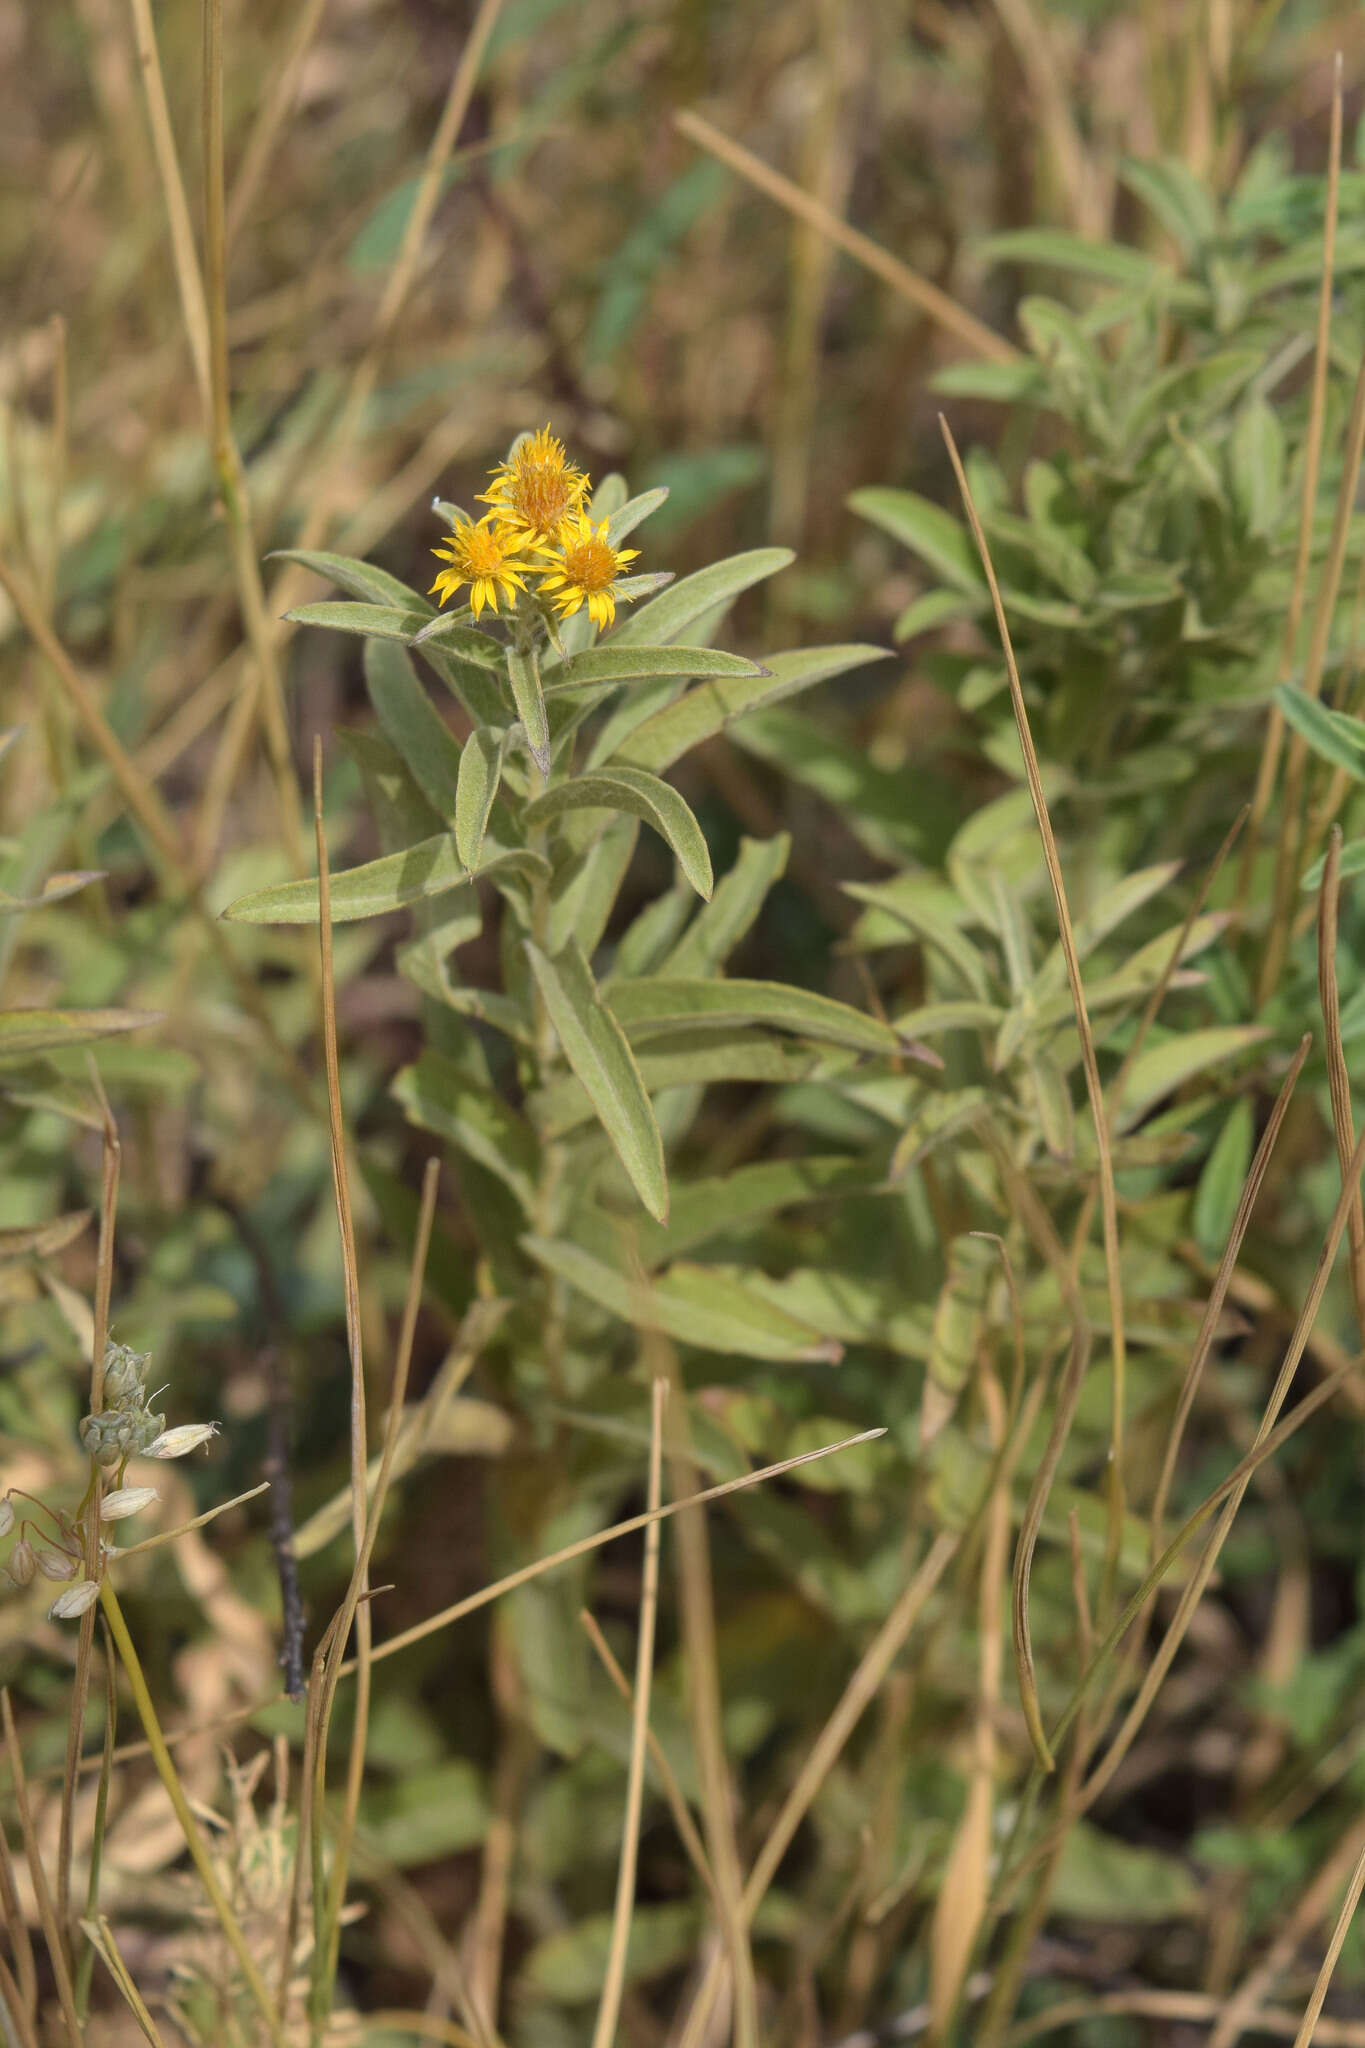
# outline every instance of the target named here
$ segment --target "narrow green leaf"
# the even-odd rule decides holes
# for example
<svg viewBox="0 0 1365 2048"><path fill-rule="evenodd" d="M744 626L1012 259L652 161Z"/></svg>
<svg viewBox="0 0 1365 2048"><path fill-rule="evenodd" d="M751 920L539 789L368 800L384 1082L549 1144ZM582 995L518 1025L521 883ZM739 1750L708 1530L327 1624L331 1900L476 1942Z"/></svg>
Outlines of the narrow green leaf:
<svg viewBox="0 0 1365 2048"><path fill-rule="evenodd" d="M1116 285L1147 285L1172 278L1173 272L1150 255L1127 246L1047 228L1024 228L983 236L975 245L976 254L987 263L1010 262L1042 264Z"/></svg>
<svg viewBox="0 0 1365 2048"><path fill-rule="evenodd" d="M412 1065L402 1069L393 1082L392 1093L403 1107L410 1123L447 1138L507 1184L529 1214L534 1201L539 1169L539 1150L533 1130L523 1117L491 1090L475 1086L456 1061L430 1048Z"/></svg>
<svg viewBox="0 0 1365 2048"><path fill-rule="evenodd" d="M619 747L616 759L660 773L691 749L751 711L783 701L826 679L889 657L888 650L864 644L845 644L787 652L768 657L765 673L753 677L707 681L648 717Z"/></svg>
<svg viewBox="0 0 1365 2048"><path fill-rule="evenodd" d="M373 733L335 727L335 735L360 770L366 805L376 824L381 850L389 855L440 833L443 821L422 792L404 761L389 742Z"/></svg>
<svg viewBox="0 0 1365 2048"><path fill-rule="evenodd" d="M506 651L507 672L515 705L533 758L543 774L548 774L550 766L550 739L538 662L534 649L521 650L509 645Z"/></svg>
<svg viewBox="0 0 1365 2048"><path fill-rule="evenodd" d="M1289 725L1304 738L1313 751L1356 781L1365 781L1365 721L1331 710L1299 689L1289 685L1280 685L1274 692L1275 700Z"/></svg>
<svg viewBox="0 0 1365 2048"><path fill-rule="evenodd" d="M612 546L617 546L668 499L669 493L668 486L660 486L635 496L610 513L608 517L608 539Z"/></svg>
<svg viewBox="0 0 1365 2048"><path fill-rule="evenodd" d="M855 1190L866 1191L876 1178L866 1161L840 1157L812 1157L801 1159L771 1160L739 1168L732 1173L672 1187L670 1216L667 1226L639 1228L638 1251L646 1265L652 1266L677 1257L712 1239L747 1229L787 1207Z"/></svg>
<svg viewBox="0 0 1365 2048"><path fill-rule="evenodd" d="M1191 1218L1194 1238L1206 1257L1215 1262L1224 1250L1248 1172L1254 1140L1254 1116L1250 1100L1243 1095L1232 1104L1206 1162L1195 1193Z"/></svg>
<svg viewBox="0 0 1365 2048"><path fill-rule="evenodd" d="M638 768L614 766L561 783L527 805L523 817L531 829L568 812L581 809L604 809L630 812L652 826L673 850L690 883L704 899L711 895L713 880L710 858L703 835L689 806L675 790L658 778Z"/></svg>
<svg viewBox="0 0 1365 2048"><path fill-rule="evenodd" d="M115 1008L75 1010L35 1008L0 1011L0 1060L8 1061L64 1047L85 1044L109 1035L127 1032L162 1021L162 1012L139 1012Z"/></svg>
<svg viewBox="0 0 1365 2048"><path fill-rule="evenodd" d="M1344 847L1340 864L1340 873L1343 879L1365 871L1365 840L1357 840ZM1324 855L1313 864L1305 875L1301 887L1305 890L1311 891L1320 888L1324 872L1326 856Z"/></svg>
<svg viewBox="0 0 1365 2048"><path fill-rule="evenodd" d="M659 1223L667 1220L668 1189L662 1142L654 1113L623 1029L603 1004L582 951L572 942L551 960L528 940L525 949L566 1059L585 1088L601 1122L643 1204Z"/></svg>
<svg viewBox="0 0 1365 2048"><path fill-rule="evenodd" d="M670 979L713 976L751 928L771 888L785 871L791 838L783 832L764 842L743 837L735 863L719 884L712 899L658 967L658 971Z"/></svg>
<svg viewBox="0 0 1365 2048"><path fill-rule="evenodd" d="M424 597L381 568L362 560L325 551L282 549L273 551L267 559L283 559L297 563L328 579L357 598L430 617L434 609Z"/></svg>
<svg viewBox="0 0 1365 2048"><path fill-rule="evenodd" d="M632 814L618 815L584 850L554 872L548 937L551 951L556 953L573 938L585 956L590 959L601 941L637 844L640 823Z"/></svg>
<svg viewBox="0 0 1365 2048"><path fill-rule="evenodd" d="M619 646L614 642L576 654L555 671L545 685L546 695L556 695L589 686L610 687L620 682L668 676L686 679L710 677L757 677L769 673L751 660L720 650L671 646Z"/></svg>
<svg viewBox="0 0 1365 2048"><path fill-rule="evenodd" d="M907 934L940 963L950 967L970 997L987 1003L992 992L990 979L983 959L972 941L932 910L927 903L917 902L894 882L883 884L843 884L845 893L881 912L886 918L903 927ZM858 942L858 927L853 937Z"/></svg>
<svg viewBox="0 0 1365 2048"><path fill-rule="evenodd" d="M479 726L471 733L460 755L454 815L456 847L460 859L472 874L478 870L484 836L492 806L498 790L506 738L505 731Z"/></svg>
<svg viewBox="0 0 1365 2048"><path fill-rule="evenodd" d="M390 640L372 639L366 641L364 660L366 687L382 730L407 765L416 783L442 822L449 825L455 817L461 754L459 745L431 703L418 678L406 649Z"/></svg>
<svg viewBox="0 0 1365 2048"><path fill-rule="evenodd" d="M614 1015L636 1038L704 1023L727 1026L758 1023L806 1037L869 1052L898 1053L904 1048L896 1032L874 1018L834 1000L797 987L768 981L671 979L655 978L612 985L608 997Z"/></svg>
<svg viewBox="0 0 1365 2048"><path fill-rule="evenodd" d="M670 643L691 625L757 583L783 569L796 558L788 548L761 548L742 553L711 565L675 583L619 624L612 636L612 646Z"/></svg>
<svg viewBox="0 0 1365 2048"><path fill-rule="evenodd" d="M1131 1128L1150 1107L1197 1075L1222 1066L1269 1035L1266 1026L1211 1026L1176 1036L1142 1051L1129 1070L1119 1108L1117 1128Z"/></svg>
<svg viewBox="0 0 1365 2048"><path fill-rule="evenodd" d="M856 489L848 498L849 508L905 545L948 584L972 597L982 595L985 586L976 547L963 524L936 504L914 492L878 486Z"/></svg>
<svg viewBox="0 0 1365 2048"><path fill-rule="evenodd" d="M837 1362L842 1347L780 1310L725 1270L682 1262L651 1278L630 1274L573 1244L530 1236L522 1241L533 1258L631 1326L660 1330L677 1341L705 1350L781 1362Z"/></svg>
<svg viewBox="0 0 1365 2048"><path fill-rule="evenodd" d="M502 647L497 642L487 641L497 659L496 670L480 660L476 661L442 643L427 643L421 649L422 659L457 700L475 726L505 727L509 722L510 712ZM484 640L486 636L470 634L471 639Z"/></svg>
<svg viewBox="0 0 1365 2048"><path fill-rule="evenodd" d="M457 852L452 833L436 836L411 848L332 875L330 888L332 921L342 923L373 917L467 884L470 877ZM226 919L245 923L316 924L319 914L318 885L314 878L270 886L239 899L221 913ZM537 855L525 849L501 849L481 867L484 875L499 873L548 874L548 865Z"/></svg>
<svg viewBox="0 0 1365 2048"><path fill-rule="evenodd" d="M0 889L0 917L46 907L78 893L94 881L103 879L106 871L66 871L48 874L36 895L16 896Z"/></svg>
<svg viewBox="0 0 1365 2048"><path fill-rule="evenodd" d="M725 1082L788 1084L808 1080L818 1069L824 1056L816 1048L778 1039L753 1029L685 1029L649 1039L636 1055L638 1070L651 1097L663 1090ZM536 1123L549 1136L561 1136L592 1118L592 1106L579 1081L570 1076L553 1080L532 1098Z"/></svg>
<svg viewBox="0 0 1365 2048"><path fill-rule="evenodd" d="M38 1225L0 1229L0 1262L27 1256L49 1256L72 1242L84 1232L91 1220L93 1212L87 1209L62 1215Z"/></svg>
<svg viewBox="0 0 1365 2048"><path fill-rule="evenodd" d="M971 1129L985 1114L988 1097L982 1088L968 1088L948 1094L930 1097L904 1128L895 1148L888 1172L888 1179L894 1182L941 1144Z"/></svg>
<svg viewBox="0 0 1365 2048"><path fill-rule="evenodd" d="M401 609L393 605L364 602L324 601L298 607L284 615L290 622L349 632L371 637L395 640L405 643L412 641L426 623L430 613Z"/></svg>

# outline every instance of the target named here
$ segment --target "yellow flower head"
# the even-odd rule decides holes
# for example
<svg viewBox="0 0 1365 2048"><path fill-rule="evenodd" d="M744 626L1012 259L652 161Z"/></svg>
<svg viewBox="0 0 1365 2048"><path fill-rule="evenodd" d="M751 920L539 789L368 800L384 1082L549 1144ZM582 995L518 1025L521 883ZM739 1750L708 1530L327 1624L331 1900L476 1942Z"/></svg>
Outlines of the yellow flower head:
<svg viewBox="0 0 1365 2048"><path fill-rule="evenodd" d="M562 618L574 614L586 603L592 624L603 630L613 624L617 597L616 580L629 562L637 558L638 550L614 548L607 537L608 523L605 518L596 527L581 509L560 524L557 549L546 552L545 569L536 568L542 579L539 587Z"/></svg>
<svg viewBox="0 0 1365 2048"><path fill-rule="evenodd" d="M524 573L530 565L519 553L520 543L499 526L491 513L474 522L461 512L459 522L443 546L433 550L437 558L452 565L440 571L430 591L439 594L442 605L466 583L470 585L470 604L476 620L486 607L497 614L500 595L512 606L517 592L525 590Z"/></svg>
<svg viewBox="0 0 1365 2048"><path fill-rule="evenodd" d="M564 444L545 427L519 441L509 459L492 471L491 487L480 499L493 508L493 517L509 532L526 541L552 541L565 518L579 512L588 483L586 475L567 460Z"/></svg>

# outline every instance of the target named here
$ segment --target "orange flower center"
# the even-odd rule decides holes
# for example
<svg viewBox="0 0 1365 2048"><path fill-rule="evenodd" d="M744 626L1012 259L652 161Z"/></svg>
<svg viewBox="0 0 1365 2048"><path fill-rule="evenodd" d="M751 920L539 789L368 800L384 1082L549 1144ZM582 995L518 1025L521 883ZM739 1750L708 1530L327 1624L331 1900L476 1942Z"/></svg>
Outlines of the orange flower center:
<svg viewBox="0 0 1365 2048"><path fill-rule="evenodd" d="M461 558L460 565L468 578L485 578L497 575L505 567L505 557L502 545L495 534L488 528L472 524L462 529L458 539L458 550Z"/></svg>
<svg viewBox="0 0 1365 2048"><path fill-rule="evenodd" d="M567 514L574 510L577 495L560 459L547 460L517 460L514 475L508 485L507 494L512 506L527 525L546 535L553 534Z"/></svg>
<svg viewBox="0 0 1365 2048"><path fill-rule="evenodd" d="M595 535L575 542L565 548L563 558L565 580L588 594L595 594L605 590L613 583L618 567L615 550L604 538Z"/></svg>

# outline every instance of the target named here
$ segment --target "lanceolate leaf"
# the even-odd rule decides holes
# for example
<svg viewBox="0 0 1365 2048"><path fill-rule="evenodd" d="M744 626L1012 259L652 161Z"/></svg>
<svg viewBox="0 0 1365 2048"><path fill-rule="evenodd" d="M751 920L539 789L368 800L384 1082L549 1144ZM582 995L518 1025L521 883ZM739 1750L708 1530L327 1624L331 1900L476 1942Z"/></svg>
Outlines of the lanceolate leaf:
<svg viewBox="0 0 1365 2048"><path fill-rule="evenodd" d="M776 1038L755 1029L702 1029L678 1031L649 1039L636 1055L638 1071L651 1096L665 1089L734 1081L782 1084L810 1079L827 1055L812 1047ZM551 1136L560 1136L591 1119L592 1107L580 1083L570 1075L551 1082L534 1097L537 1123Z"/></svg>
<svg viewBox="0 0 1365 2048"><path fill-rule="evenodd" d="M669 494L667 486L660 486L642 493L624 503L609 515L608 538L612 546L618 546L640 524L665 502Z"/></svg>
<svg viewBox="0 0 1365 2048"><path fill-rule="evenodd" d="M1128 1073L1116 1121L1120 1129L1132 1125L1152 1105L1196 1075L1221 1066L1269 1035L1266 1027L1248 1025L1242 1026L1215 1026L1184 1033L1141 1052Z"/></svg>
<svg viewBox="0 0 1365 2048"><path fill-rule="evenodd" d="M674 641L685 629L746 589L785 568L795 559L791 550L784 548L765 548L748 551L712 565L678 581L627 618L613 633L612 646L639 646Z"/></svg>
<svg viewBox="0 0 1365 2048"><path fill-rule="evenodd" d="M709 852L698 824L685 800L666 783L639 768L612 767L572 779L546 792L525 807L525 822L533 828L569 811L581 809L605 809L628 812L648 822L673 849L690 883L702 897L710 897L713 881Z"/></svg>
<svg viewBox="0 0 1365 2048"><path fill-rule="evenodd" d="M779 702L834 676L888 657L888 650L864 644L845 644L788 652L768 657L764 675L704 682L676 702L663 706L631 733L617 751L616 758L660 773L705 739L752 711Z"/></svg>
<svg viewBox="0 0 1365 2048"><path fill-rule="evenodd" d="M804 1159L770 1160L738 1169L728 1175L672 1186L670 1219L666 1226L640 1229L637 1250L647 1265L673 1258L714 1238L745 1229L788 1206L854 1190L866 1190L877 1177L864 1161L840 1157L814 1157Z"/></svg>
<svg viewBox="0 0 1365 2048"><path fill-rule="evenodd" d="M1283 684L1275 690L1275 699L1288 723L1303 737L1316 753L1356 781L1365 781L1365 721L1329 709L1298 689Z"/></svg>
<svg viewBox="0 0 1365 2048"><path fill-rule="evenodd" d="M404 1108L411 1123L450 1139L462 1150L507 1183L528 1211L533 1200L540 1153L531 1127L513 1108L488 1088L475 1086L454 1061L428 1048L416 1063L399 1072L391 1091Z"/></svg>
<svg viewBox="0 0 1365 2048"><path fill-rule="evenodd" d="M282 559L298 563L333 582L356 598L430 617L434 609L422 596L382 569L362 560L328 552L286 549L274 551L270 559Z"/></svg>
<svg viewBox="0 0 1365 2048"><path fill-rule="evenodd" d="M529 941L525 949L567 1061L583 1085L642 1202L659 1223L667 1220L668 1190L662 1142L652 1107L623 1030L603 1004L582 951L572 942L551 960Z"/></svg>
<svg viewBox="0 0 1365 2048"><path fill-rule="evenodd" d="M847 500L851 509L908 547L943 581L968 594L977 595L985 585L976 548L964 526L939 506L911 491L875 486L855 490Z"/></svg>
<svg viewBox="0 0 1365 2048"><path fill-rule="evenodd" d="M292 623L333 629L374 637L409 642L417 635L430 617L429 611L404 610L392 604L362 602L324 601L299 607L284 615Z"/></svg>
<svg viewBox="0 0 1365 2048"><path fill-rule="evenodd" d="M341 923L379 915L455 888L470 879L458 856L453 835L441 834L408 849L330 876L331 915L334 922ZM315 924L319 915L318 885L315 878L266 887L238 900L221 914L232 921L262 924ZM481 873L505 872L548 873L548 866L538 855L523 849L502 849L482 867Z"/></svg>
<svg viewBox="0 0 1365 2048"><path fill-rule="evenodd" d="M667 646L619 646L614 642L575 655L553 672L545 687L550 695L590 686L612 686L619 682L665 677L757 677L768 672L744 657L714 649Z"/></svg>
<svg viewBox="0 0 1365 2048"><path fill-rule="evenodd" d="M0 1012L0 1060L24 1059L35 1053L84 1044L109 1035L126 1032L161 1021L161 1012L138 1012L114 1008L71 1010L26 1008Z"/></svg>
<svg viewBox="0 0 1365 2048"><path fill-rule="evenodd" d="M471 733L460 755L454 816L456 847L460 859L471 873L477 870L489 817L498 788L506 736L505 732L480 726Z"/></svg>
<svg viewBox="0 0 1365 2048"><path fill-rule="evenodd" d="M443 821L450 823L455 816L457 779L461 758L459 745L433 706L416 673L405 649L389 640L371 639L366 642L364 662L367 690L384 733L405 762L423 794Z"/></svg>
<svg viewBox="0 0 1365 2048"><path fill-rule="evenodd" d="M902 1051L902 1041L889 1026L844 1004L799 988L768 981L654 978L613 984L608 1001L618 1019L635 1038L699 1024L726 1026L755 1023L859 1050L892 1054Z"/></svg>
<svg viewBox="0 0 1365 2048"><path fill-rule="evenodd" d="M538 662L533 650L522 651L510 646L506 651L507 671L515 705L533 757L543 774L548 774L550 765L550 740Z"/></svg>
<svg viewBox="0 0 1365 2048"><path fill-rule="evenodd" d="M790 1316L723 1270L683 1262L654 1277L627 1273L575 1245L529 1236L523 1243L534 1258L602 1306L634 1326L661 1330L678 1341L706 1350L785 1362L838 1362L842 1347Z"/></svg>
<svg viewBox="0 0 1365 2048"><path fill-rule="evenodd" d="M782 833L767 841L742 840L737 860L718 886L711 902L701 911L662 963L659 971L672 978L714 975L751 927L769 891L785 870L790 844L789 835Z"/></svg>

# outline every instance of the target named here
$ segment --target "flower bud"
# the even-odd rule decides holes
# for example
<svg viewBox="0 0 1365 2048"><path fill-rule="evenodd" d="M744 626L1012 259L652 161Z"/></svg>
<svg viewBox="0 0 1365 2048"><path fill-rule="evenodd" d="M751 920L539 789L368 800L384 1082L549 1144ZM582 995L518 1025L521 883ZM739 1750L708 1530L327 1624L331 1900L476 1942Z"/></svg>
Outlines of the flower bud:
<svg viewBox="0 0 1365 2048"><path fill-rule="evenodd" d="M15 1518L15 1512L12 1504L8 1497L0 1497L0 1538L6 1535L14 1528Z"/></svg>
<svg viewBox="0 0 1365 2048"><path fill-rule="evenodd" d="M10 1571L17 1585L26 1586L32 1581L36 1568L36 1556L33 1548L26 1538L21 1538L12 1551L9 1562Z"/></svg>
<svg viewBox="0 0 1365 2048"><path fill-rule="evenodd" d="M184 1424L164 1431L145 1447L144 1455L161 1459L179 1458L212 1439L218 1432L218 1423Z"/></svg>
<svg viewBox="0 0 1365 2048"><path fill-rule="evenodd" d="M69 1586L58 1596L49 1609L49 1619L67 1619L77 1617L85 1612L93 1605L99 1594L98 1581L82 1579Z"/></svg>
<svg viewBox="0 0 1365 2048"><path fill-rule="evenodd" d="M74 1576L78 1561L60 1550L43 1549L37 1552L36 1560L39 1573L47 1579L57 1581L69 1580Z"/></svg>
<svg viewBox="0 0 1365 2048"><path fill-rule="evenodd" d="M135 1514L159 1498L159 1493L155 1487L122 1487L107 1494L101 1502L100 1515L101 1522L111 1522L123 1519Z"/></svg>

